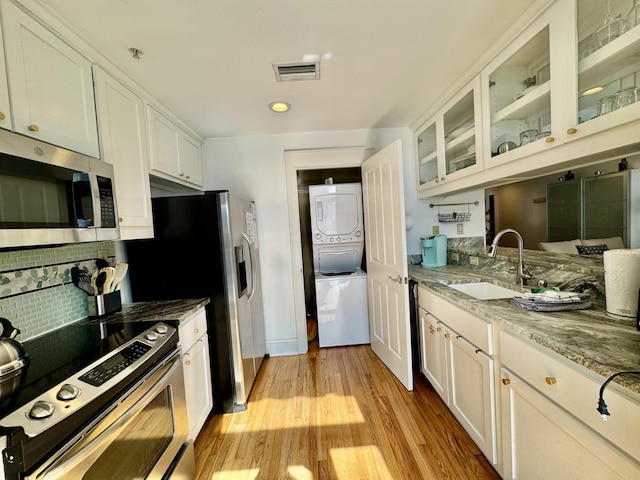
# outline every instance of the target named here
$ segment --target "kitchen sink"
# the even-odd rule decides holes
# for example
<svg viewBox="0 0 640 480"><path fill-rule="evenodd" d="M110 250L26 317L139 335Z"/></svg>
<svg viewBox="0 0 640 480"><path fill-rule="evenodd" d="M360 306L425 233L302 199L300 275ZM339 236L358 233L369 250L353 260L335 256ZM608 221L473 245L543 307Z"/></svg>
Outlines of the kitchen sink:
<svg viewBox="0 0 640 480"><path fill-rule="evenodd" d="M523 295L522 292L517 291L486 282L475 282L471 283L455 284L449 285L449 287L478 299L483 300L514 298L514 296L519 296Z"/></svg>

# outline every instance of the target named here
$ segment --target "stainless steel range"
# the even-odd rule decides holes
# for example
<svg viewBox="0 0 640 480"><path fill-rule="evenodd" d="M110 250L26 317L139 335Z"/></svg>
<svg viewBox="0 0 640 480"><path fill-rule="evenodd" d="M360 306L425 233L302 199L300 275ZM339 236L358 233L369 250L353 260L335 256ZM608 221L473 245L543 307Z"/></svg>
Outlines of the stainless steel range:
<svg viewBox="0 0 640 480"><path fill-rule="evenodd" d="M1 478L50 480L55 479L193 479L193 446L186 441L188 432L182 368L176 327L165 323L107 323L94 320L76 323L22 344L31 359L19 389L0 402L0 447L2 454Z"/></svg>

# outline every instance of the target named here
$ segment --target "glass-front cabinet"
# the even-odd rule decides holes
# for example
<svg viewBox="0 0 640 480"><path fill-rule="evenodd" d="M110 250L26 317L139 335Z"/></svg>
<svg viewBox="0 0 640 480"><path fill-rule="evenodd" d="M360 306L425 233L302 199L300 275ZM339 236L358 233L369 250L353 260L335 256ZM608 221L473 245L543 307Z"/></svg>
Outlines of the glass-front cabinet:
<svg viewBox="0 0 640 480"><path fill-rule="evenodd" d="M640 73L640 0L573 0L576 2L578 78L576 126L583 125L586 129L579 127L585 133L589 133L640 118Z"/></svg>
<svg viewBox="0 0 640 480"><path fill-rule="evenodd" d="M552 143L555 139L553 129L556 118L554 96L557 85L556 78L551 78L556 74L551 42L556 37L552 36L559 30L552 15L547 12L532 24L493 61L484 70L482 76L483 85L486 89L484 107L487 127L485 133L485 166L493 166L540 151L547 144Z"/></svg>
<svg viewBox="0 0 640 480"><path fill-rule="evenodd" d="M482 150L481 145L480 85L478 77L459 93L442 109L417 132L418 170L418 189L423 190L439 185L451 178L456 178L479 171L482 167L481 154Z"/></svg>

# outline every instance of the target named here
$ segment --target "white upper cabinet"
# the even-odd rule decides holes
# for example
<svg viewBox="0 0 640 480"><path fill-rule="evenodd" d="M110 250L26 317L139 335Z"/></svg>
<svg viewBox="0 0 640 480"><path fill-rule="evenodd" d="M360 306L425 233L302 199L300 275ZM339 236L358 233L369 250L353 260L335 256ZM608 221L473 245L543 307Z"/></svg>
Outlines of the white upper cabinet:
<svg viewBox="0 0 640 480"><path fill-rule="evenodd" d="M476 78L447 103L417 134L417 142L418 162L417 166L418 190L425 190L442 184L450 179L454 179L474 173L482 169L482 147L480 98L480 79Z"/></svg>
<svg viewBox="0 0 640 480"><path fill-rule="evenodd" d="M570 5L565 9L576 28L576 34L571 45L571 53L577 56L577 91L570 92L573 103L570 110L571 116L567 120L567 140L578 138L628 123L640 119L640 3L629 0L565 0ZM626 141L637 141L637 137Z"/></svg>
<svg viewBox="0 0 640 480"><path fill-rule="evenodd" d="M191 186L202 187L203 183L201 146L199 142L164 115L148 105L147 112L149 127L150 153L150 167L153 174Z"/></svg>
<svg viewBox="0 0 640 480"><path fill-rule="evenodd" d="M485 130L485 166L490 167L541 151L548 144L552 144L557 136L557 107L553 102L559 89L555 59L552 53L552 44L558 37L562 29L554 16L547 12L535 21L513 42L484 69L481 75L485 91L483 107L484 112Z"/></svg>
<svg viewBox="0 0 640 480"><path fill-rule="evenodd" d="M10 130L12 126L11 121L9 97L8 91L3 44L2 37L2 30L0 24L0 128Z"/></svg>
<svg viewBox="0 0 640 480"><path fill-rule="evenodd" d="M102 159L114 165L116 192L121 238L124 240L153 237L153 223L148 166L148 146L144 103L139 97L98 67L94 67L99 128L100 130Z"/></svg>
<svg viewBox="0 0 640 480"><path fill-rule="evenodd" d="M13 116L13 130L19 133L97 158L99 151L92 76L90 62L52 33L9 1L5 0L1 2L2 12L2 23L9 89Z"/></svg>

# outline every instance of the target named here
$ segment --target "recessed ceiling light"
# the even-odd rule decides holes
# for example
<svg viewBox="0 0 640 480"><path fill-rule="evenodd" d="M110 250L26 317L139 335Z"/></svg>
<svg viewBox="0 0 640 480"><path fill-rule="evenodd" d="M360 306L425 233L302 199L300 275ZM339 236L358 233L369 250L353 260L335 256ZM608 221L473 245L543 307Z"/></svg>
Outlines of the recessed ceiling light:
<svg viewBox="0 0 640 480"><path fill-rule="evenodd" d="M291 107L291 105L285 102L281 101L277 101L269 104L269 109L277 113L283 113L288 111Z"/></svg>
<svg viewBox="0 0 640 480"><path fill-rule="evenodd" d="M603 87L601 86L598 86L591 88L583 92L582 96L587 96L592 95L599 92L603 90Z"/></svg>

